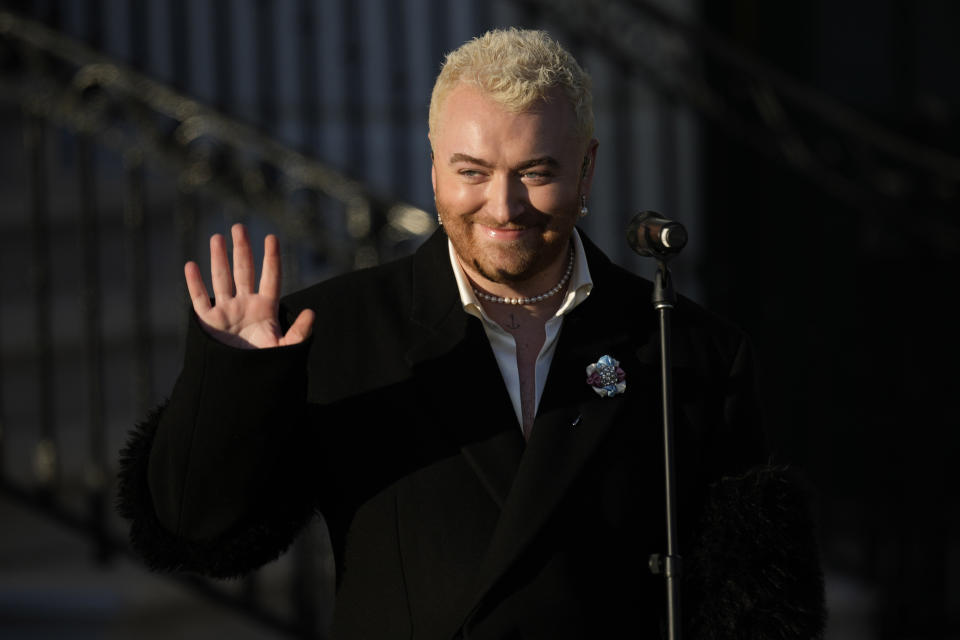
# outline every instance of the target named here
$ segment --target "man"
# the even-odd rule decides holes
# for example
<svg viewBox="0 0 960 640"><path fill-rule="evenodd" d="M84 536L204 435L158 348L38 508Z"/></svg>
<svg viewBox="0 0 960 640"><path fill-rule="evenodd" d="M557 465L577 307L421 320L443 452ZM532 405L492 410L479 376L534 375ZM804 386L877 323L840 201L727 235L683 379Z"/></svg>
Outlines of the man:
<svg viewBox="0 0 960 640"><path fill-rule="evenodd" d="M432 178L441 228L412 257L329 280L281 300L277 239L267 236L259 289L246 231L234 225L232 274L223 237L211 238L212 303L196 263L187 263L185 274L194 309L184 367L168 403L141 428L126 452L121 490L122 512L133 521L131 539L154 567L191 569L216 576L238 575L278 556L316 510L326 518L338 567L334 638L572 638L659 635L665 611L663 579L647 570L648 555L665 551L658 381L659 335L648 282L615 266L574 227L587 205L596 159L588 78L572 57L543 32L510 30L489 32L447 56L429 106ZM705 548L699 527L719 480L764 462L765 452L754 393L751 354L743 334L683 299L674 312L675 390L681 547ZM710 606L732 619L764 600L748 592L752 605L708 605L698 582L690 620L711 620Z"/></svg>

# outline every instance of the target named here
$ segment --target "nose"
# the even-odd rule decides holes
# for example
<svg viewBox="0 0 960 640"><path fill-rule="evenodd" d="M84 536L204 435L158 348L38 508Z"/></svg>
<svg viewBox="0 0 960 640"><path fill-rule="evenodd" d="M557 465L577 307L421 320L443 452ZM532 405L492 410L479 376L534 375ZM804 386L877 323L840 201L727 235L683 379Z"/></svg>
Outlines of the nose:
<svg viewBox="0 0 960 640"><path fill-rule="evenodd" d="M521 182L509 176L498 174L488 183L487 196L487 203L488 214L491 220L503 225L513 222L525 212L526 190Z"/></svg>

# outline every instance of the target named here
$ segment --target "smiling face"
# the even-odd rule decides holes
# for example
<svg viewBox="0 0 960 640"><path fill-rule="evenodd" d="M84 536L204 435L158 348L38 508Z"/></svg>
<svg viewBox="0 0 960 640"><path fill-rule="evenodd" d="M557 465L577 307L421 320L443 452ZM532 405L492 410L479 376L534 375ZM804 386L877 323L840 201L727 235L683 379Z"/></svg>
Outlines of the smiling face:
<svg viewBox="0 0 960 640"><path fill-rule="evenodd" d="M567 248L581 204L580 196L588 193L597 147L596 140L585 141L577 134L573 109L558 89L533 109L517 113L508 111L477 88L466 84L455 87L443 102L431 140L434 156L432 177L437 208L446 231L465 271L477 284L494 292L506 290L526 295L554 285L565 267Z"/></svg>

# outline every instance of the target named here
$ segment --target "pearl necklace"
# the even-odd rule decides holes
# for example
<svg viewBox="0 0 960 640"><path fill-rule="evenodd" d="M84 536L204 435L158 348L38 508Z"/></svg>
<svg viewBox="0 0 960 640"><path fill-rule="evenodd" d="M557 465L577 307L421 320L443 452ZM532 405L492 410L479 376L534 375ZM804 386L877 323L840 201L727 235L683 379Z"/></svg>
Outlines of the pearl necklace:
<svg viewBox="0 0 960 640"><path fill-rule="evenodd" d="M564 274L560 281L552 288L548 291L537 296L518 298L507 298L491 295L481 291L473 286L473 290L476 295L484 300L491 302L515 305L526 305L538 303L555 295L561 291L566 285L572 275L574 260L574 252L571 247L568 263Z"/></svg>

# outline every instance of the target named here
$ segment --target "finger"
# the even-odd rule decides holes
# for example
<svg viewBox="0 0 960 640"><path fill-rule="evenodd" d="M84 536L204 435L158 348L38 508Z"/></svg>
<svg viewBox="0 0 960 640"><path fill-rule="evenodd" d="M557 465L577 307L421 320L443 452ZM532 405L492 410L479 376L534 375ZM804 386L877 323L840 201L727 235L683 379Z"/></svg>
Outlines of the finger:
<svg viewBox="0 0 960 640"><path fill-rule="evenodd" d="M272 234L265 236L264 243L264 259L259 291L260 294L273 299L279 298L281 285L281 261L279 249L279 244L276 237Z"/></svg>
<svg viewBox="0 0 960 640"><path fill-rule="evenodd" d="M232 297L234 293L233 280L227 256L224 237L220 234L214 234L210 240L211 277L214 293L217 303L223 299Z"/></svg>
<svg viewBox="0 0 960 640"><path fill-rule="evenodd" d="M297 344L307 339L312 332L315 315L311 309L305 309L300 312L297 318L280 341L281 346Z"/></svg>
<svg viewBox="0 0 960 640"><path fill-rule="evenodd" d="M237 293L252 293L255 281L255 274L251 249L245 227L241 224L234 224L232 227L234 278Z"/></svg>
<svg viewBox="0 0 960 640"><path fill-rule="evenodd" d="M195 312L200 315L211 308L210 298L206 287L203 281L200 269L196 262L190 261L185 264L184 271L188 292Z"/></svg>

